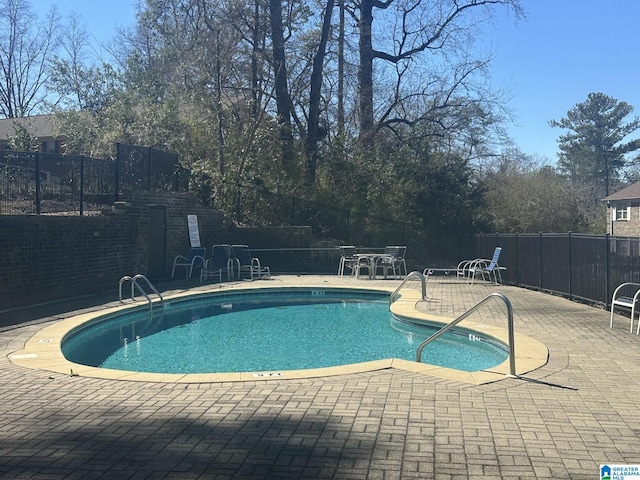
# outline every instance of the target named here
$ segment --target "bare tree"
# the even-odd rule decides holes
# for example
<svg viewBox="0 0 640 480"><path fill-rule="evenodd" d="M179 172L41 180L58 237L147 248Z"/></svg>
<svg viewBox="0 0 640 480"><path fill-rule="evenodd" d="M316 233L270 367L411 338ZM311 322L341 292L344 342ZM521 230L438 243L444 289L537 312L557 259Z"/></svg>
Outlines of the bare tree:
<svg viewBox="0 0 640 480"><path fill-rule="evenodd" d="M38 110L43 104L45 97L45 85L48 74L49 60L59 44L58 25L59 19L56 11L53 6L44 21L39 23L28 0L0 0L0 114L6 118L11 118L27 116Z"/></svg>
<svg viewBox="0 0 640 480"><path fill-rule="evenodd" d="M360 139L365 147L371 146L376 131L379 127L396 122L410 124L411 120L406 114L406 102L419 96L434 97L433 91L429 92L424 87L422 93L414 88L406 91L407 79L416 77L411 73L420 54L427 51L434 53L448 48L450 52L471 42L474 27L482 16L472 16L471 12L499 5L510 6L518 16L522 11L517 0L472 0L460 1L440 0L436 2L421 0L359 0L353 3L353 14L358 21L359 35L359 97ZM434 108L441 112L446 106L459 100L460 96L455 94L457 90L469 90L470 77L477 69L477 63L465 59L458 65L452 65L448 59L446 68L455 74L448 85L441 85L440 103ZM394 94L385 106L376 104L383 113L382 119L375 119L376 105L374 91L374 60L380 60L395 70L396 80L394 87ZM379 29L385 29L392 34L393 47L389 50L374 48L374 40ZM380 24L376 30L374 22L377 18ZM378 38L377 44L382 44L384 38ZM430 79L422 79L422 83L429 83Z"/></svg>
<svg viewBox="0 0 640 480"><path fill-rule="evenodd" d="M291 101L288 84L288 76L285 55L285 44L284 31L282 19L282 9L281 0L269 0L269 11L271 30L273 54L273 63L275 79L274 84L276 99L278 123L280 131L281 146L283 151L282 160L283 167L286 171L290 170L293 160L293 140L291 120Z"/></svg>
<svg viewBox="0 0 640 480"><path fill-rule="evenodd" d="M313 59L313 64L310 82L309 111L308 115L306 144L307 168L306 180L309 185L313 184L315 180L318 151L318 142L325 135L319 125L321 101L321 91L323 76L324 59L326 54L326 47L329 40L332 15L333 12L334 0L327 0L324 17L322 25L320 41Z"/></svg>
<svg viewBox="0 0 640 480"><path fill-rule="evenodd" d="M337 135L341 138L345 132L345 120L344 97L344 74L345 52L345 8L344 3L342 0L339 5L339 21L338 44L338 76L337 109Z"/></svg>
<svg viewBox="0 0 640 480"><path fill-rule="evenodd" d="M61 49L62 57L54 57L49 68L47 87L50 95L49 101L54 110L82 110L91 108L91 104L96 101L96 89L100 86L95 83L96 78L91 78L92 69L87 61L87 55L86 51L89 45L88 35L77 14L71 14L69 22L61 37Z"/></svg>

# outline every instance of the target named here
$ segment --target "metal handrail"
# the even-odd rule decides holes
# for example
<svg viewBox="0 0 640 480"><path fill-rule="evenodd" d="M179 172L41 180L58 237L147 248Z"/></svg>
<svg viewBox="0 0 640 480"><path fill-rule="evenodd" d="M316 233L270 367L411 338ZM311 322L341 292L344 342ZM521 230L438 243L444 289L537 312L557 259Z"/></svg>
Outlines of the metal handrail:
<svg viewBox="0 0 640 480"><path fill-rule="evenodd" d="M425 277L421 272L417 271L413 271L408 274L394 292L390 295L389 300L390 305L396 300L396 296L401 289L407 282L411 277L418 277L421 282L421 290L422 300L427 300L426 285L426 281Z"/></svg>
<svg viewBox="0 0 640 480"><path fill-rule="evenodd" d="M416 361L421 362L422 352L425 346L436 339L466 318L472 313L476 311L479 307L492 298L496 297L504 301L507 308L508 324L508 342L510 366L510 376L516 377L515 358L515 347L513 321L513 308L511 303L507 297L500 293L492 293L454 320L440 329L435 333L422 342L417 351L416 356Z"/></svg>
<svg viewBox="0 0 640 480"><path fill-rule="evenodd" d="M153 314L153 303L150 297L140 285L137 280L141 279L145 280L148 286L160 299L160 306L163 307L164 305L164 301L162 296L159 292L153 285L143 274L138 274L133 277L129 276L125 276L120 279L119 284L119 301L122 302L122 287L123 283L127 281L131 281L131 300L135 299L135 292L134 287L146 298L149 304L151 314Z"/></svg>

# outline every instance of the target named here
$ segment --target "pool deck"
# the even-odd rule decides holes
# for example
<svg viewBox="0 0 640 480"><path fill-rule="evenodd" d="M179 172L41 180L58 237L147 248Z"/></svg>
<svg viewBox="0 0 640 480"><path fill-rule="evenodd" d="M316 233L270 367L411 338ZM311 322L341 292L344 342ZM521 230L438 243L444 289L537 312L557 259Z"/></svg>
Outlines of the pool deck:
<svg viewBox="0 0 640 480"><path fill-rule="evenodd" d="M513 304L516 331L547 346L549 355L545 365L513 379L501 375L494 381L473 383L450 376L387 365L380 369L302 378L265 377L257 380L168 382L101 378L30 368L14 363L9 356L23 350L39 331L71 317L116 305L113 293L0 313L0 339L4 354L0 360L0 478L67 479L300 479L304 478L381 479L596 479L601 464L640 464L640 337L629 333L629 318L616 315L613 329L609 329L609 312L539 292L485 283L470 285L450 277L432 277L428 283L429 302L419 303L419 311L453 319L493 292L503 293ZM396 289L398 280L359 280L329 276L275 276L270 280L224 283L225 288L296 286L339 286ZM505 306L500 302L489 302L473 315L475 321L492 328L506 328ZM200 291L221 286L177 283L164 285L163 293L178 294L188 286ZM516 351L527 348L516 341Z"/></svg>

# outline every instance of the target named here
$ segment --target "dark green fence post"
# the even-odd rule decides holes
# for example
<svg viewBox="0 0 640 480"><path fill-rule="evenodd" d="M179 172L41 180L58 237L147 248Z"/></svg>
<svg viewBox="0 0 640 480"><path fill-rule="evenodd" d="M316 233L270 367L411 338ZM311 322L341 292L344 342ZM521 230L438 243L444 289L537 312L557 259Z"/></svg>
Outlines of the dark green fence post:
<svg viewBox="0 0 640 480"><path fill-rule="evenodd" d="M147 151L147 177L148 175L147 184L147 189L150 193L152 190L152 183L151 179L152 175L151 163L152 153L152 148L148 146Z"/></svg>
<svg viewBox="0 0 640 480"><path fill-rule="evenodd" d="M542 248L542 243L543 233L539 231L539 290L542 290L542 277L543 267Z"/></svg>
<svg viewBox="0 0 640 480"><path fill-rule="evenodd" d="M515 246L516 250L515 259L515 285L519 287L519 235L516 231L515 236Z"/></svg>
<svg viewBox="0 0 640 480"><path fill-rule="evenodd" d="M573 301L572 286L573 269L572 266L572 233L568 231L568 250L569 262L568 266L569 270L569 282L568 289L569 299Z"/></svg>
<svg viewBox="0 0 640 480"><path fill-rule="evenodd" d="M609 235L608 233L604 235L605 255L605 267L606 271L605 280L605 297L604 302L605 306L609 307L609 299L611 298L611 294L609 286L610 284L610 277L611 273L610 268L610 258L609 254L610 250L609 245Z"/></svg>
<svg viewBox="0 0 640 480"><path fill-rule="evenodd" d="M117 151L116 157L115 180L115 201L119 201L120 169L121 157L120 159L121 153L121 143L116 143Z"/></svg>
<svg viewBox="0 0 640 480"><path fill-rule="evenodd" d="M241 221L241 210L240 212L241 206L241 187L238 182L236 185L236 220L239 224Z"/></svg>
<svg viewBox="0 0 640 480"><path fill-rule="evenodd" d="M296 204L295 199L297 197L293 196L292 197L292 204L291 221L291 225L294 226L296 225L295 220L295 208Z"/></svg>
<svg viewBox="0 0 640 480"><path fill-rule="evenodd" d="M80 200L80 216L83 216L84 208L84 155L81 155L80 158L80 197L79 202Z"/></svg>
<svg viewBox="0 0 640 480"><path fill-rule="evenodd" d="M35 152L35 190L36 210L36 214L41 214L41 210L40 187L40 156L39 152Z"/></svg>

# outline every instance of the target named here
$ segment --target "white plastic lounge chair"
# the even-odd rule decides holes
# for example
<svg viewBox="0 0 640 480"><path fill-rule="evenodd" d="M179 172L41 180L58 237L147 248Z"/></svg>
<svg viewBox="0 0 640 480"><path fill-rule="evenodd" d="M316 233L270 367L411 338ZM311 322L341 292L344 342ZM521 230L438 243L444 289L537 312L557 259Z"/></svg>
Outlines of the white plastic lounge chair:
<svg viewBox="0 0 640 480"><path fill-rule="evenodd" d="M204 267L201 271L201 282L205 280L209 277L218 276L221 283L222 281L222 273L227 272L227 280L230 280L233 272L233 261L231 258L231 246L226 244L219 244L217 245L213 245L211 258L206 260Z"/></svg>
<svg viewBox="0 0 640 480"><path fill-rule="evenodd" d="M456 268L450 270L456 272L458 277L471 278L472 273L471 271L471 267L473 264L482 259L474 259L472 260L464 260L459 263Z"/></svg>
<svg viewBox="0 0 640 480"><path fill-rule="evenodd" d="M446 272L455 272L459 278L460 277L471 280L473 276L474 272L473 268L477 265L484 264L488 265L491 261L490 259L480 258L476 258L474 259L466 259L459 262L456 268L451 268ZM445 271L445 269L438 268L432 269L426 268L425 273L427 270L440 271ZM495 257L495 250L494 255Z"/></svg>
<svg viewBox="0 0 640 480"><path fill-rule="evenodd" d="M618 286L615 290L612 296L611 305L610 328L613 326L613 322L614 308L618 307L631 310L630 323L630 334L633 330L633 324L636 310L636 306L640 306L639 302L640 300L640 283L626 282ZM637 332L635 333L640 334L640 318L639 316ZM634 296L627 296L632 292Z"/></svg>
<svg viewBox="0 0 640 480"><path fill-rule="evenodd" d="M507 269L504 267L500 267L498 261L501 251L501 247L496 247L493 256L491 260L485 259L477 259L471 262L467 265L463 267L463 272L467 269L467 277L471 278L472 285L477 275L481 275L483 280L487 280L487 276L490 282L492 279L495 284L501 284L502 282L501 271Z"/></svg>
<svg viewBox="0 0 640 480"><path fill-rule="evenodd" d="M194 267L203 267L205 263L206 248L196 247L191 249L187 256L179 255L175 257L172 270L171 278L173 279L175 273L176 267L186 267L187 278L191 279Z"/></svg>
<svg viewBox="0 0 640 480"><path fill-rule="evenodd" d="M255 278L270 278L270 267L262 266L259 259L251 256L250 248L246 245L232 245L232 252L238 271L238 278L240 279L243 272L248 272L251 280Z"/></svg>

